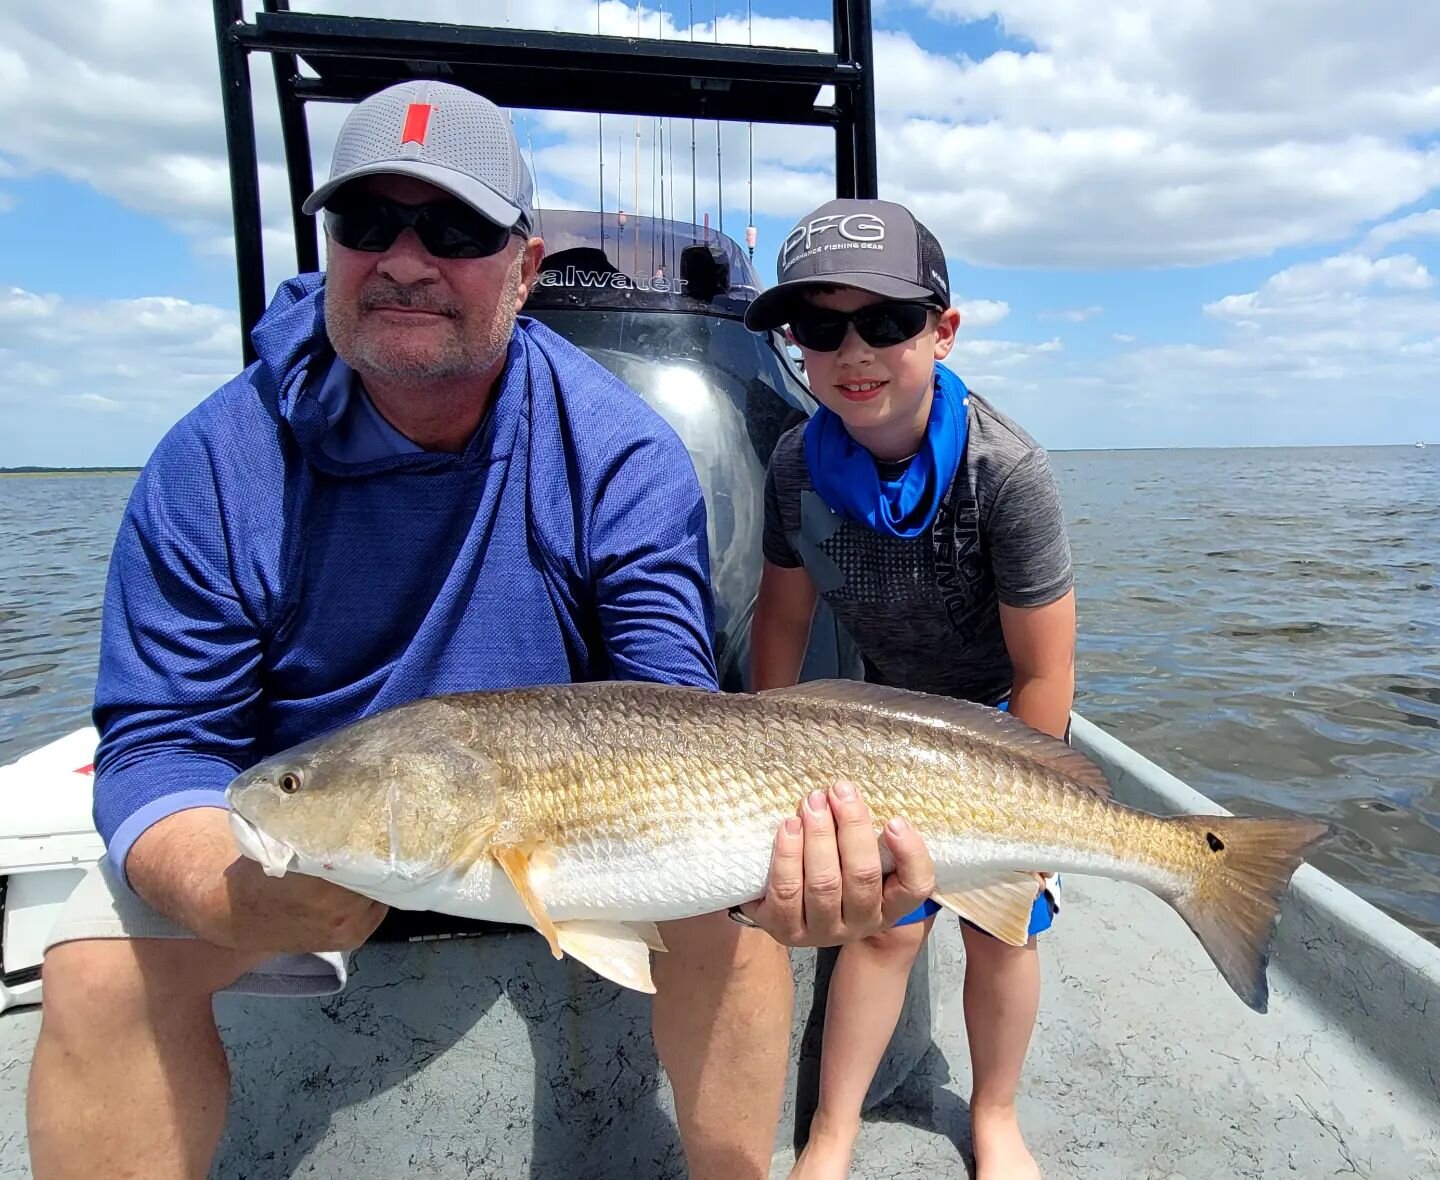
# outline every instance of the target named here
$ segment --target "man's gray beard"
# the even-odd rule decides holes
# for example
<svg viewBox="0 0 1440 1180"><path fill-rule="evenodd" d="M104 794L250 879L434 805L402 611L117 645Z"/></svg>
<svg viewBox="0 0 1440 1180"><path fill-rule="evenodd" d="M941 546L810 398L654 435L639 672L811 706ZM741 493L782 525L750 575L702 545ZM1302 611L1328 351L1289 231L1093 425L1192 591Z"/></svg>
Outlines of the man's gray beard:
<svg viewBox="0 0 1440 1180"><path fill-rule="evenodd" d="M327 327L332 345L341 359L363 379L368 375L392 382L449 381L488 373L507 353L516 318L514 306L519 293L521 267L518 257L507 272L504 289L485 338L478 342L479 356L475 352L476 343L453 335L438 355L410 359L393 350L385 350L366 338L360 326L362 311L347 312L338 318L327 317Z"/></svg>

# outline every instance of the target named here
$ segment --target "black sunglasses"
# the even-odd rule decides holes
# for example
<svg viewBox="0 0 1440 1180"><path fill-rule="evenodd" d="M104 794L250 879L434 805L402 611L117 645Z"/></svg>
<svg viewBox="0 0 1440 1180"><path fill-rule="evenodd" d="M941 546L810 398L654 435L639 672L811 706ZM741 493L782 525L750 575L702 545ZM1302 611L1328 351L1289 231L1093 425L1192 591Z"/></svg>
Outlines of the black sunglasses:
<svg viewBox="0 0 1440 1180"><path fill-rule="evenodd" d="M895 300L869 305L853 312L843 312L807 304L796 308L789 321L790 334L801 347L818 352L837 351L843 342L849 325L853 323L859 336L871 347L884 348L900 344L917 336L925 329L930 311L937 310L932 303Z"/></svg>
<svg viewBox="0 0 1440 1180"><path fill-rule="evenodd" d="M416 205L401 204L387 198L370 195L345 196L325 208L325 223L329 234L339 244L350 249L369 252L384 252L406 228L413 228L426 250L435 257L447 259L473 259L493 256L503 248L510 237L522 233L520 227L508 228L493 222L459 200L447 199Z"/></svg>

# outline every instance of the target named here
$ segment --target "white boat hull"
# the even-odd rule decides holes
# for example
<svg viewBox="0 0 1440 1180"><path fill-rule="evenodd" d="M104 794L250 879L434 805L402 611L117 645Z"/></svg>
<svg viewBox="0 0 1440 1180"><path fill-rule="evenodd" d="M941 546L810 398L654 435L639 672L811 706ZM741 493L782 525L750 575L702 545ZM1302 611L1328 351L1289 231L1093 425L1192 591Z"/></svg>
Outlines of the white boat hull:
<svg viewBox="0 0 1440 1180"><path fill-rule="evenodd" d="M41 980L29 978L41 962L46 937L62 904L105 849L91 819L93 758L97 737L94 728L83 727L0 768L0 878L4 883L3 922L3 979L0 983L0 1012L13 1007L42 1002Z"/></svg>

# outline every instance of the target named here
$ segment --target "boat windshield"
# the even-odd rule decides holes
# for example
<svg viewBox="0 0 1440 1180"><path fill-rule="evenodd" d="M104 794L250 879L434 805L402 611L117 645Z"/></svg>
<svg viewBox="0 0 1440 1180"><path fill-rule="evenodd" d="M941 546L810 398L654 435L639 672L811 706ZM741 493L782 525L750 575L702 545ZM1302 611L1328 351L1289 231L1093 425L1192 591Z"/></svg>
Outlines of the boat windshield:
<svg viewBox="0 0 1440 1180"><path fill-rule="evenodd" d="M760 571L765 466L780 434L813 409L813 402L775 346L774 336L750 333L736 318L685 311L548 308L531 305L525 311L572 342L617 376L666 419L690 451L707 505L712 574L716 603L716 654L726 686L735 684Z"/></svg>
<svg viewBox="0 0 1440 1180"><path fill-rule="evenodd" d="M546 255L531 303L535 307L700 308L738 316L759 291L759 278L742 248L730 238L704 226L649 216L574 210L539 210L536 229L545 241Z"/></svg>

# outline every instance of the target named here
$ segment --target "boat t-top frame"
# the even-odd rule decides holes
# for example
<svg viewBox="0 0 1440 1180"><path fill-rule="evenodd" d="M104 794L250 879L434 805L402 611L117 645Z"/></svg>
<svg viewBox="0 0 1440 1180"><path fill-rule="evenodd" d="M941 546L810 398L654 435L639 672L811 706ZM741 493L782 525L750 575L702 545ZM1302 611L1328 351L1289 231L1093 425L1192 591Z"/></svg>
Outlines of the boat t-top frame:
<svg viewBox="0 0 1440 1180"><path fill-rule="evenodd" d="M264 0L252 23L245 19L244 0L213 0L231 187L244 361L255 359L250 335L266 304L257 149L249 56L269 53L275 73L298 265L301 272L320 270L316 219L300 209L314 185L306 102L355 102L390 84L417 78L445 80L477 91L501 107L833 127L836 135L836 196L878 196L871 0L833 0L834 52L672 39L606 36L291 12L288 0ZM834 99L822 105L821 91L832 87Z"/></svg>

